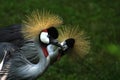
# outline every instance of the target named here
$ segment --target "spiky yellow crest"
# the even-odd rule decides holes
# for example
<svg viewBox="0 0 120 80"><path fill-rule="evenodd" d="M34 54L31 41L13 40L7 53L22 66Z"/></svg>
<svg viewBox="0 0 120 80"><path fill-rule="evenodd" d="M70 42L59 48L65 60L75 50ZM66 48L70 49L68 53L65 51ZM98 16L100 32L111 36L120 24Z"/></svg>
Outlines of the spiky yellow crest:
<svg viewBox="0 0 120 80"><path fill-rule="evenodd" d="M62 18L57 15L50 13L50 11L43 11L39 12L38 10L36 11L34 11L31 13L32 14L26 17L26 20L23 21L22 33L23 33L25 39L32 39L38 36L41 30L47 29L48 28L52 26L57 27L62 24L63 20L62 22Z"/></svg>
<svg viewBox="0 0 120 80"><path fill-rule="evenodd" d="M61 41L63 41L69 38L71 38L75 39L75 43L73 49L70 50L72 51L69 51L68 55L69 53L72 54L72 56L76 56L74 55L82 57L86 55L89 51L90 47L90 42L88 41L86 36L85 35L84 31L81 31L79 27L80 26L63 26L58 29L59 31L59 36L58 40Z"/></svg>

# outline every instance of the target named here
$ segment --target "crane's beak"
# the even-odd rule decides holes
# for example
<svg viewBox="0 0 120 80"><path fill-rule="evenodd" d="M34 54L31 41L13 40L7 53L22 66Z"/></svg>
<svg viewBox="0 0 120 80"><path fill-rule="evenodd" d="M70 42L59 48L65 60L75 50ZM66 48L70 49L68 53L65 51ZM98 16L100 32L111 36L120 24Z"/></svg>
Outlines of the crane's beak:
<svg viewBox="0 0 120 80"><path fill-rule="evenodd" d="M50 43L57 46L62 48L62 45L57 41L59 40L53 39L52 39Z"/></svg>

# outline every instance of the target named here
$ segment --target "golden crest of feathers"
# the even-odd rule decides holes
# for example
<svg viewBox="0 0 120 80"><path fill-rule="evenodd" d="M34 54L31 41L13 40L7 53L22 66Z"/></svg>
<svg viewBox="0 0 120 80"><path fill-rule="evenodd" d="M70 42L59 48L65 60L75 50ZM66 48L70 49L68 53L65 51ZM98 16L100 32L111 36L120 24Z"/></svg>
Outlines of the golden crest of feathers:
<svg viewBox="0 0 120 80"><path fill-rule="evenodd" d="M75 39L75 43L73 49L69 52L72 56L72 57L76 55L77 56L83 57L89 52L90 48L90 43L88 39L87 41L87 38L84 33L84 31L81 31L79 27L80 26L63 26L58 29L59 31L59 38L58 39L59 41L63 41L67 39L71 38Z"/></svg>
<svg viewBox="0 0 120 80"><path fill-rule="evenodd" d="M49 12L45 11L38 12L40 11L35 11L31 13L32 14L28 16L27 15L26 20L23 21L23 25L22 30L21 30L25 39L32 39L38 36L41 30L47 29L48 28L52 26L57 27L62 24L63 20L62 22L62 18L57 15L53 14L52 14L48 11Z"/></svg>

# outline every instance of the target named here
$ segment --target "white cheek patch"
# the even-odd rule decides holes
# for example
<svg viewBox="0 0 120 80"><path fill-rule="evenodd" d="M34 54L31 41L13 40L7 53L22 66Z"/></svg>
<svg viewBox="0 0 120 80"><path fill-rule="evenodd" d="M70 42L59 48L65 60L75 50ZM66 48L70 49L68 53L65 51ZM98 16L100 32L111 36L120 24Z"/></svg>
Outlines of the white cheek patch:
<svg viewBox="0 0 120 80"><path fill-rule="evenodd" d="M42 32L40 35L40 40L44 43L48 44L50 41L48 37L48 33L46 32Z"/></svg>
<svg viewBox="0 0 120 80"><path fill-rule="evenodd" d="M61 44L63 48L62 48L64 52L67 48L68 50L68 47L65 41L64 41L62 42L61 43Z"/></svg>

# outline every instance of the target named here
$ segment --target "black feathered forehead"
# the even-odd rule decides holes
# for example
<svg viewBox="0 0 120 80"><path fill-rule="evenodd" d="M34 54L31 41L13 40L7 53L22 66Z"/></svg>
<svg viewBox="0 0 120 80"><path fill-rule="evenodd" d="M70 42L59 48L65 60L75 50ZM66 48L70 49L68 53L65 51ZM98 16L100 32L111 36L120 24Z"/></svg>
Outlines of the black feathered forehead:
<svg viewBox="0 0 120 80"><path fill-rule="evenodd" d="M51 27L47 29L49 35L53 37L52 38L56 39L57 37L58 39L58 34L59 36L57 29L55 27Z"/></svg>
<svg viewBox="0 0 120 80"><path fill-rule="evenodd" d="M75 43L75 39L71 38L70 38L66 40L65 40L68 47L71 48L73 47Z"/></svg>

